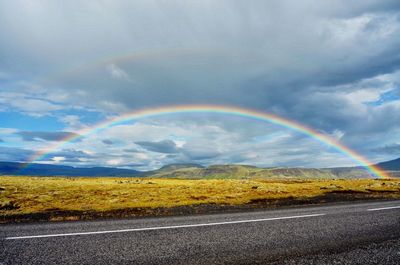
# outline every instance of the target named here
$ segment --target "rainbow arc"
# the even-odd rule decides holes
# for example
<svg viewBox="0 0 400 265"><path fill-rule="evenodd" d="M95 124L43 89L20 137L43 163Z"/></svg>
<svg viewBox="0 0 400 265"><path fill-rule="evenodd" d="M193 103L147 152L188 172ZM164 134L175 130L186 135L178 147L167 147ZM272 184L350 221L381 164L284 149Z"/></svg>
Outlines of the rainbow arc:
<svg viewBox="0 0 400 265"><path fill-rule="evenodd" d="M52 153L61 148L66 144L113 126L131 121L152 117L183 113L206 113L232 115L243 117L275 124L298 132L308 136L324 144L333 148L344 155L350 158L361 166L367 169L370 173L379 178L389 178L387 174L381 169L369 162L365 157L341 143L329 135L323 134L313 129L291 120L283 118L273 114L234 106L208 105L176 105L137 110L119 116L99 123L76 132L76 134L63 139L34 154L28 161L30 163L42 160Z"/></svg>

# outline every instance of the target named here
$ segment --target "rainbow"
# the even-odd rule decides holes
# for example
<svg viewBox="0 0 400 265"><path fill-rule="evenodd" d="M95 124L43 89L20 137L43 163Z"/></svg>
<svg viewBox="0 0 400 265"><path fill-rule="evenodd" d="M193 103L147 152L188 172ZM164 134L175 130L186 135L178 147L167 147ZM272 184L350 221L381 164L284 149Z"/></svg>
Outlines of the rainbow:
<svg viewBox="0 0 400 265"><path fill-rule="evenodd" d="M70 78L85 71L112 64L117 64L135 61L139 61L151 59L156 59L172 57L176 57L188 55L196 55L203 56L206 54L220 54L224 52L228 52L226 48L223 49L198 47L186 48L178 47L173 48L159 48L138 50L134 52L126 54L114 55L92 62L88 64L79 65L69 69L65 69L58 71L48 73L42 76L35 80L43 84L47 84L55 82L62 80L66 78ZM247 58L251 56L250 54L246 54ZM237 53L237 49L233 52ZM241 51L242 53L245 51Z"/></svg>
<svg viewBox="0 0 400 265"><path fill-rule="evenodd" d="M218 114L233 115L271 123L299 132L335 149L346 156L350 158L369 171L373 175L379 178L389 178L385 172L376 166L372 165L366 158L342 144L335 139L327 135L298 123L278 116L273 114L234 106L208 105L177 105L175 106L168 106L137 110L118 116L83 129L77 132L73 135L65 138L36 153L28 160L28 164L43 159L50 154L64 145L100 131L113 126L131 121L151 117L183 113L211 113Z"/></svg>

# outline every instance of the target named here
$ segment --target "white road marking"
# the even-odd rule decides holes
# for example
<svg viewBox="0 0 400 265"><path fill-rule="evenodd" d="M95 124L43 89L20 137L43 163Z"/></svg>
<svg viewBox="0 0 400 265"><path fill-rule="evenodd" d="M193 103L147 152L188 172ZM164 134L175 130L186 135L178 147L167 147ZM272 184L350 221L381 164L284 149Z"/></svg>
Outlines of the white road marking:
<svg viewBox="0 0 400 265"><path fill-rule="evenodd" d="M192 224L169 226L153 227L128 229L116 230L100 231L86 232L68 233L60 234L34 235L30 236L24 236L6 237L5 240L31 239L36 238L63 237L70 236L87 235L104 234L115 233L132 232L143 231L158 230L173 229L182 228L199 227L212 226L232 224L249 223L256 222L260 222L289 219L314 217L327 215L325 214L311 214L307 215L290 216L270 218L261 219L245 220L231 221L208 223Z"/></svg>
<svg viewBox="0 0 400 265"><path fill-rule="evenodd" d="M400 208L400 206L393 206L389 207L385 207L379 208L367 209L367 211L377 211L384 210L395 209Z"/></svg>

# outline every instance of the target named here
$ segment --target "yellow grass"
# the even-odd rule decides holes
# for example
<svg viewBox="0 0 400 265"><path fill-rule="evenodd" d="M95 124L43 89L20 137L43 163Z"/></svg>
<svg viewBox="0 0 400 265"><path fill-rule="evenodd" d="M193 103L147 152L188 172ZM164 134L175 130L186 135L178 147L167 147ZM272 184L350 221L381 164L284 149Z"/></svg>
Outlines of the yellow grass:
<svg viewBox="0 0 400 265"><path fill-rule="evenodd" d="M365 192L386 191L384 196L391 198L400 198L400 180L374 180L370 179L356 180L301 180L297 181L273 180L242 180L228 179L220 180L216 179L202 180L159 179L123 178L70 178L48 177L15 177L1 176L0 181L0 208L0 215L25 214L58 210L103 211L141 207L167 207L202 204L223 204L236 205L245 204L258 199L282 199L291 197L300 198L314 197L337 190L348 190Z"/></svg>

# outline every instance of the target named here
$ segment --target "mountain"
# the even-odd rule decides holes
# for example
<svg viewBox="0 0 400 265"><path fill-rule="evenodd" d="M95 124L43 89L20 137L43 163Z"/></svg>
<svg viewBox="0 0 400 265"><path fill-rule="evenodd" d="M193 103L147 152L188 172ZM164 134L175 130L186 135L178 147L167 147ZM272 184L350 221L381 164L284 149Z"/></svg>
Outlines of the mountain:
<svg viewBox="0 0 400 265"><path fill-rule="evenodd" d="M0 162L0 175L23 175L46 176L109 176L137 176L142 174L142 172L134 170L117 168L101 167L95 167L81 168L69 166L59 165L37 164L30 164L14 162Z"/></svg>
<svg viewBox="0 0 400 265"><path fill-rule="evenodd" d="M262 168L246 165L213 165L206 167L198 164L188 163L174 164L166 165L156 170L144 172L128 169L104 167L86 167L82 168L59 165L37 164L29 164L13 162L0 162L0 175L26 175L49 176L113 176L120 177L133 176L142 177L165 178L198 179L219 179L232 178L237 179L260 178L301 178L305 179L316 178L328 179L337 178L368 178L372 176L365 168L359 167L325 168L318 169L316 168L292 168L278 167ZM379 163L377 166L389 171L390 175L394 177L400 177L400 158L393 160Z"/></svg>
<svg viewBox="0 0 400 265"><path fill-rule="evenodd" d="M380 168L385 170L396 171L400 171L400 158L399 158L392 160L384 162L382 162L375 165L379 167Z"/></svg>

